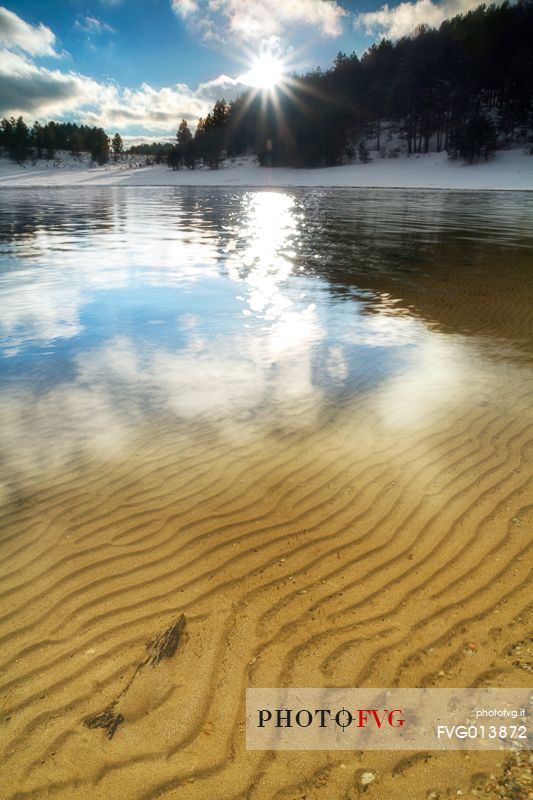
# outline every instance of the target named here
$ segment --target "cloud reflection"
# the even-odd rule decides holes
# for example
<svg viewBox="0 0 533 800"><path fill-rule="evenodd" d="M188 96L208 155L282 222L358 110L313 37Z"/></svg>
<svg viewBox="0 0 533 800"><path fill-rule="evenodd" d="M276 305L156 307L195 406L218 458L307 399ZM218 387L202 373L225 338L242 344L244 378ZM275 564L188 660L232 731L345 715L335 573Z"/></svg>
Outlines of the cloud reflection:
<svg viewBox="0 0 533 800"><path fill-rule="evenodd" d="M377 390L375 400L380 419L387 429L402 431L418 429L429 425L437 414L445 412L447 408L452 408L470 395L474 382L482 377L485 383L490 382L490 375L484 375L484 365L482 361L475 361L464 347L463 342L454 340L449 337L435 335L426 337L421 341L401 372L385 381Z"/></svg>
<svg viewBox="0 0 533 800"><path fill-rule="evenodd" d="M317 225L306 228L310 212L294 194L260 191L233 194L189 193L170 195L127 193L95 194L90 201L56 207L57 217L42 218L38 196L34 226L9 233L6 239L14 267L4 271L0 279L4 363L14 366L14 377L0 394L0 446L5 452L7 481L24 483L86 457L115 457L133 444L155 415L171 415L188 429L200 424L234 441L284 426L304 428L316 425L328 403L357 401L366 403L376 423L394 429L423 424L445 403L457 399L466 374L464 341L433 332L390 293L366 293L365 298L333 292L324 276L304 270L306 256L326 250L328 242L316 238ZM29 353L33 359L28 367L20 360ZM39 357L47 347L48 361ZM22 202L17 217L25 214Z"/></svg>

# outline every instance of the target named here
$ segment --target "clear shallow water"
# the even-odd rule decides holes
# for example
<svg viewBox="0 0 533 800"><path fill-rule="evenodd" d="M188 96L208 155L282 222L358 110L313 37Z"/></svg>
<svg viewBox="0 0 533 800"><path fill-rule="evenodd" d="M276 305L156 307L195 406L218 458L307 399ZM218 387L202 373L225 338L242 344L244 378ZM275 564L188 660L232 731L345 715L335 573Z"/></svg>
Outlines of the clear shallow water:
<svg viewBox="0 0 533 800"><path fill-rule="evenodd" d="M444 398L456 394L473 373L490 376L490 360L527 363L531 342L520 305L531 295L533 194L323 190L263 191L215 189L141 189L5 191L0 195L1 412L6 426L3 443L12 462L20 432L31 430L40 468L57 467L91 443L124 440L125 427L137 426L154 414L167 414L179 421L228 425L243 421L271 428L299 415L301 423L316 424L325 405L378 393L380 414L402 425L414 422ZM50 437L57 441L49 452Z"/></svg>
<svg viewBox="0 0 533 800"><path fill-rule="evenodd" d="M533 195L414 192L91 189L89 191L0 192L1 303L0 486L2 516L0 600L1 686L6 798L208 798L294 796L310 786L324 797L351 796L360 782L361 760L345 757L342 770L324 753L277 754L274 760L244 748L244 686L526 686L530 676L524 649L530 599L531 460ZM381 796L397 796L399 781L423 795L452 793L495 771L492 754L435 753L431 764L376 751L368 765L378 776ZM145 673L146 645L184 613L187 627L174 657ZM82 723L116 698L123 723L113 741Z"/></svg>

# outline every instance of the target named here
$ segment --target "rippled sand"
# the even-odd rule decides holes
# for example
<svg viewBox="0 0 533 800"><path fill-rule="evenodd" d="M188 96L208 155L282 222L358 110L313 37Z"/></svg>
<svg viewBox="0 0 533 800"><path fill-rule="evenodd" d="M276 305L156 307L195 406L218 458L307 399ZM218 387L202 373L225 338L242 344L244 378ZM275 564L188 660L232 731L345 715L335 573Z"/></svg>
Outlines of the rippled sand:
<svg viewBox="0 0 533 800"><path fill-rule="evenodd" d="M352 800L362 796L361 773L370 770L378 777L364 792L368 798L446 798L481 786L483 797L499 798L497 783L505 777L506 754L454 753L246 752L244 742L244 694L247 686L531 686L526 637L531 621L531 571L533 380L531 353L532 284L523 283L525 260L501 275L476 262L461 276L435 271L416 280L375 277L359 288L401 296L405 306L450 338L420 352L406 371L339 396L316 398L286 390L273 412L270 406L217 423L185 422L164 409L138 420L99 397L98 414L109 414L107 431L100 417L94 432L110 445L71 452L52 468L47 458L58 446L54 402L69 429L87 426L94 411L94 394L54 398L26 409L27 427L13 409L4 407L4 422L16 424L19 477L6 495L1 555L1 591L2 798L234 800ZM146 643L182 615L187 623L174 655L147 674L142 670L120 706L125 718L112 740L82 722L120 696L146 655ZM527 779L522 777L513 796L526 797Z"/></svg>

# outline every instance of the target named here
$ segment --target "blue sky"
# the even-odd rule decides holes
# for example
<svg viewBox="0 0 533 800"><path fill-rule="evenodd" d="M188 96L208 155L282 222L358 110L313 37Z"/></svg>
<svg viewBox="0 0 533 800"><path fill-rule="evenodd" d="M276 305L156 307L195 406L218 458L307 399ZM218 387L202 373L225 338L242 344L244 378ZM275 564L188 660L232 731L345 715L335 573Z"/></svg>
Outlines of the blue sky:
<svg viewBox="0 0 533 800"><path fill-rule="evenodd" d="M285 58L289 68L300 71L317 66L328 67L339 50L362 53L370 44L385 35L393 38L410 33L420 23L438 24L446 17L477 5L478 0L416 0L383 6L376 0L47 0L18 0L0 7L0 115L22 113L27 119L71 119L104 126L109 133L118 130L127 138L165 138L172 135L181 116L193 123L222 95L229 99L245 89L245 75L258 51L268 45Z"/></svg>
<svg viewBox="0 0 533 800"><path fill-rule="evenodd" d="M232 46L231 37L224 41L204 40L196 27L174 11L170 0L123 0L119 2L72 0L55 0L45 3L34 0L20 0L5 6L33 25L45 23L57 36L56 48L68 51L68 66L99 80L113 79L130 87L147 81L157 88L177 83L193 85L210 80L223 73L233 76L244 71L241 59L245 54ZM319 26L299 24L287 29L287 45L301 49L301 61L312 66L329 66L339 49L362 51L376 38L343 23L340 35L325 34ZM358 3L342 3L343 8L352 12L370 10L376 7L374 0L362 0ZM91 20L98 21L101 25L91 24Z"/></svg>

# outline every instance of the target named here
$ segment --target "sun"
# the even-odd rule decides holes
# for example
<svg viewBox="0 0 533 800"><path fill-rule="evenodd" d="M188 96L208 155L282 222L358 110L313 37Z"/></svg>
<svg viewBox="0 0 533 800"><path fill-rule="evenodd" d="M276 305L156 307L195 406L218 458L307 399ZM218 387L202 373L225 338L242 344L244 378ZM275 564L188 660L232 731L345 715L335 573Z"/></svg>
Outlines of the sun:
<svg viewBox="0 0 533 800"><path fill-rule="evenodd" d="M243 76L243 81L253 88L265 90L272 89L284 80L284 71L282 59L271 53L263 53L252 62L250 70Z"/></svg>

